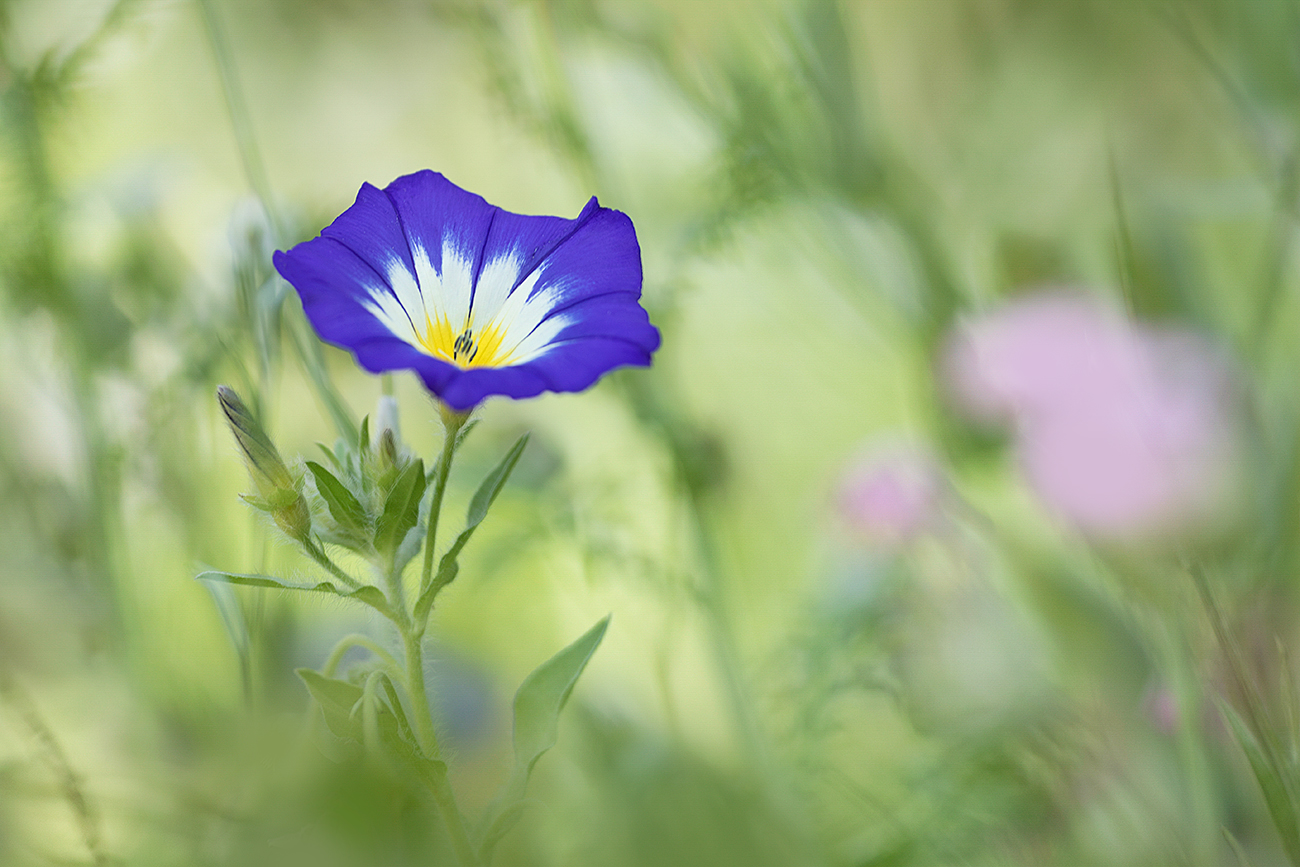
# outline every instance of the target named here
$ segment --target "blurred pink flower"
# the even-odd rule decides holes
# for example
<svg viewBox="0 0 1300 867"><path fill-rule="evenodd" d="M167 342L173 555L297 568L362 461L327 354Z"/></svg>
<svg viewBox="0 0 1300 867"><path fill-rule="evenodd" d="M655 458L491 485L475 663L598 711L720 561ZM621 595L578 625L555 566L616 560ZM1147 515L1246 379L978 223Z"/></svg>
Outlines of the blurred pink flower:
<svg viewBox="0 0 1300 867"><path fill-rule="evenodd" d="M860 455L846 472L839 486L837 501L840 516L849 529L871 543L885 547L893 547L910 541L933 526L941 507L946 485L937 463L929 453L915 446L898 445L870 450Z"/></svg>
<svg viewBox="0 0 1300 867"><path fill-rule="evenodd" d="M943 368L957 405L975 419L1012 423L1018 456L1030 485L1052 510L1079 528L1097 537L1145 537L1183 528L1213 515L1222 502L1232 468L1235 440L1231 377L1226 362L1205 339L1187 330L1134 325L1118 312L1082 294L1051 292L1022 299L958 329L949 342Z"/></svg>

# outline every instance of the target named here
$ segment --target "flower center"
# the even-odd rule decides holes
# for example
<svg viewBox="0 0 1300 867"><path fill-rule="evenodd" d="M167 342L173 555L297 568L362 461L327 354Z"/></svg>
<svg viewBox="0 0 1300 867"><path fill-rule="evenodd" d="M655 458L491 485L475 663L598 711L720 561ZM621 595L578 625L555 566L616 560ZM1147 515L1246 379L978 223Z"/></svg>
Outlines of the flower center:
<svg viewBox="0 0 1300 867"><path fill-rule="evenodd" d="M477 348L473 340L472 330L467 328L455 341L453 345L453 360L463 363L467 365L472 363L477 353Z"/></svg>
<svg viewBox="0 0 1300 867"><path fill-rule="evenodd" d="M417 335L420 347L429 354L463 368L480 367L500 367L508 364L512 353L502 348L503 331L492 322L476 333L471 324L467 323L457 336L450 323L445 317L429 318L423 333Z"/></svg>

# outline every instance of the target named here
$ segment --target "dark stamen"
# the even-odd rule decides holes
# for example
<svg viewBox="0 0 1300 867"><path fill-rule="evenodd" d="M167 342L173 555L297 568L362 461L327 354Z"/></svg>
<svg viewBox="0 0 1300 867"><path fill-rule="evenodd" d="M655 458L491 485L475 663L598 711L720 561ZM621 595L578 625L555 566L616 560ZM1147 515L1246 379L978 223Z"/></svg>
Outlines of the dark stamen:
<svg viewBox="0 0 1300 867"><path fill-rule="evenodd" d="M453 345L453 360L461 360L463 355L466 361L472 361L477 353L477 347L472 337L472 330L467 328L455 341Z"/></svg>

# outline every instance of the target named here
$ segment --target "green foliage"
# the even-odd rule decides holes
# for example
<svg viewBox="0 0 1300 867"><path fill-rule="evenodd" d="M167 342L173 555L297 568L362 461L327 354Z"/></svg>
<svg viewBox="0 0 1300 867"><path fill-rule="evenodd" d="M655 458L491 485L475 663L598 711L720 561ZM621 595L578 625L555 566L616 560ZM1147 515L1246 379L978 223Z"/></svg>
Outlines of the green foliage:
<svg viewBox="0 0 1300 867"><path fill-rule="evenodd" d="M455 579L459 570L459 556L477 528L483 521L519 460L528 442L529 434L525 433L516 442L496 466L484 479L472 497L468 508L465 527L439 562L431 584L418 598L414 610L415 621L422 624L426 621L438 593Z"/></svg>
<svg viewBox="0 0 1300 867"><path fill-rule="evenodd" d="M520 818L529 779L538 760L555 745L558 735L558 719L581 674L603 639L610 620L608 614L579 638L529 674L516 692L513 704L513 741L514 764L510 777L484 816L482 850L488 855Z"/></svg>
<svg viewBox="0 0 1300 867"><path fill-rule="evenodd" d="M417 525L420 504L425 488L425 477L423 461L417 459L400 473L384 501L383 512L377 517L374 544L377 550L391 557L408 532Z"/></svg>
<svg viewBox="0 0 1300 867"><path fill-rule="evenodd" d="M312 461L307 461L306 466L312 473L322 498L326 501L331 515L340 527L361 535L367 530L368 516L358 500L338 479L322 466Z"/></svg>
<svg viewBox="0 0 1300 867"><path fill-rule="evenodd" d="M559 611L635 608L597 706L568 702L562 773L528 775L588 654L569 648L529 678L515 700L514 769L473 837L499 867L715 867L735 865L1058 867L1300 863L1293 671L1300 563L1300 278L1294 250L1300 147L1296 12L1288 2L983 2L948 4L773 0L737 10L689 0L426 4L235 0L192 7L145 2L0 2L0 676L29 686L37 714L0 700L0 862L219 863L274 867L455 863L457 810L432 810L433 790L482 804L495 791L509 724L491 687ZM665 339L653 369L616 374L588 395L488 406L457 433L453 453L476 424L490 441L526 424L557 471L499 499L524 449L460 460L444 494L468 515L430 556L429 587L402 573L429 528L419 522L438 477L436 423L417 410L405 443L354 412L379 391L375 381L314 335L270 255L314 234L346 205L356 186L427 166L520 212L573 213L590 194L634 219L645 265L644 298ZM1224 390L1246 418L1238 515L1172 549L1156 539L1111 546L1076 531L1034 499L1035 465L1010 452L1007 435L952 414L945 342L953 324L1045 284L1107 294L1156 334L1191 324L1228 359ZM843 537L831 492L850 453L899 427L938 452L950 506L916 549L882 551ZM289 672L341 629L372 633L368 660L343 659L301 679L327 722L313 748L289 714L308 699ZM1222 578L1223 636L1205 635L1180 559L1205 559ZM411 683L394 646L404 622L430 636ZM1224 644L1238 649L1256 708L1223 679ZM203 573L204 594L183 579L198 561L267 574ZM1226 693L1226 743L1198 694ZM397 376L403 407L425 406L418 381ZM455 579L463 590L429 623L436 593ZM363 608L303 604L304 593L362 603ZM325 441L304 466L287 446ZM1168 418L1170 440L1203 435ZM212 404L222 380L243 396Z"/></svg>
<svg viewBox="0 0 1300 867"><path fill-rule="evenodd" d="M197 580L208 582L221 582L234 585L303 592L328 594L360 602L391 618L395 615L387 599L379 588L368 585L353 589L342 587L330 581L323 581L312 584L299 584L260 574L244 574L216 571L206 571L196 576Z"/></svg>
<svg viewBox="0 0 1300 867"><path fill-rule="evenodd" d="M342 680L326 677L310 669L301 668L296 671L317 703L321 707L326 724L337 737L350 739L359 743L363 741L361 721L358 714L364 690L354 684Z"/></svg>

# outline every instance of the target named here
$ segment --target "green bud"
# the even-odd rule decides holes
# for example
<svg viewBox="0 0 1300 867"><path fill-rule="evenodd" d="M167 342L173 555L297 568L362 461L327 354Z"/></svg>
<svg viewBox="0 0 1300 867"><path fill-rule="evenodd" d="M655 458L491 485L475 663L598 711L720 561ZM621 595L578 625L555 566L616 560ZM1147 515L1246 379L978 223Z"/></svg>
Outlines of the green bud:
<svg viewBox="0 0 1300 867"><path fill-rule="evenodd" d="M380 437L378 450L381 468L386 469L397 467L400 455L396 439L393 430L385 428Z"/></svg>
<svg viewBox="0 0 1300 867"><path fill-rule="evenodd" d="M375 417L375 426L381 432L387 430L392 431L395 439L400 439L399 416L398 402L393 395L382 395L379 399Z"/></svg>
<svg viewBox="0 0 1300 867"><path fill-rule="evenodd" d="M227 386L219 386L217 392L219 402L244 457L251 478L259 496L254 504L270 513L277 526L292 538L304 540L311 529L311 518L309 509L296 480L285 464L276 448L252 413L235 392Z"/></svg>
<svg viewBox="0 0 1300 867"><path fill-rule="evenodd" d="M299 493L288 506L271 511L271 515L277 526L290 537L300 541L306 541L311 529L311 517L310 510L304 497Z"/></svg>

